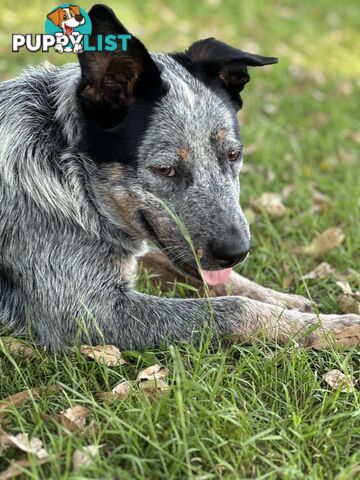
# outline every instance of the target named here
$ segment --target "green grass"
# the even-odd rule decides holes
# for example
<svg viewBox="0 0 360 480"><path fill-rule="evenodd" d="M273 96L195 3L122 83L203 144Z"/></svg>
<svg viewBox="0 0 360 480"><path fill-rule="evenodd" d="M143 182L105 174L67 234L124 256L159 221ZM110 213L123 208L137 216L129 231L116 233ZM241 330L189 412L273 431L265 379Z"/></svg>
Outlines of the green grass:
<svg viewBox="0 0 360 480"><path fill-rule="evenodd" d="M130 355L131 365L112 369L84 359L76 350L66 356L49 356L39 349L32 361L0 353L0 399L29 387L46 387L40 397L10 411L0 422L11 433L26 432L41 439L54 458L48 465L38 466L34 460L23 479L181 479L185 478L208 479L353 479L360 478L360 394L331 391L321 379L324 373L334 367L359 379L360 357L356 349L346 352L314 352L299 348L291 342L285 348L265 346L262 342L251 346L234 346L227 350L179 345L136 358ZM314 280L305 285L299 277L317 265L312 258L295 255L294 246L308 243L318 233L332 226L341 227L346 235L344 243L324 258L341 272L349 267L360 270L359 201L359 143L360 119L358 111L360 60L359 8L356 0L341 2L326 0L247 2L239 0L196 2L191 0L159 1L126 0L112 5L126 25L153 50L184 48L196 38L213 35L242 48L280 57L280 65L252 71L252 80L244 94L245 106L239 117L245 143L258 147L246 160L248 168L242 175L242 206L248 207L251 199L264 191L281 192L285 185L294 184L295 190L286 202L288 213L278 221L258 213L252 227L254 250L241 272L262 284L282 290L285 278L292 277L291 291L305 295L307 290L323 311L338 311L338 288L333 280ZM30 2L2 0L0 26L0 78L14 77L25 65L50 60L59 64L72 58L53 54L12 54L9 50L11 33L43 32L44 15L57 4L38 0ZM135 392L130 399L110 405L102 403L96 394L109 389L124 378L134 378L139 368L160 361L170 370L170 390L154 402L140 392ZM88 429L83 433L68 433L49 417L74 404L86 404L91 411ZM97 460L76 473L72 472L71 457L75 448L94 443L103 445ZM312 212L311 186L331 197L331 206L319 213ZM10 459L24 456L12 448L0 456L0 471L7 467ZM153 292L145 277L138 280L143 291ZM191 293L185 288L178 288L175 293L184 296ZM87 9L91 3L84 1L80 5Z"/></svg>

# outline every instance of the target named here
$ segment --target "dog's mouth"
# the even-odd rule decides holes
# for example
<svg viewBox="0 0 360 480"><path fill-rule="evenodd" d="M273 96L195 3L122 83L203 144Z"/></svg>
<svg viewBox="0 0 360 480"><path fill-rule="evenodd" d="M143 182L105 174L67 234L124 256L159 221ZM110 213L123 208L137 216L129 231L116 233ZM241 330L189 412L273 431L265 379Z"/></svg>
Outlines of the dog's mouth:
<svg viewBox="0 0 360 480"><path fill-rule="evenodd" d="M72 36L73 31L73 27L70 27L65 24L64 26L66 35L70 36L71 34Z"/></svg>
<svg viewBox="0 0 360 480"><path fill-rule="evenodd" d="M218 284L225 283L228 279L233 269L230 268L209 271L203 269L199 270L198 268L188 264L176 258L172 257L171 253L169 250L160 238L152 224L144 212L140 212L140 217L143 227L147 234L148 238L158 246L168 258L179 273L185 276L189 276L199 281L205 281L210 287Z"/></svg>

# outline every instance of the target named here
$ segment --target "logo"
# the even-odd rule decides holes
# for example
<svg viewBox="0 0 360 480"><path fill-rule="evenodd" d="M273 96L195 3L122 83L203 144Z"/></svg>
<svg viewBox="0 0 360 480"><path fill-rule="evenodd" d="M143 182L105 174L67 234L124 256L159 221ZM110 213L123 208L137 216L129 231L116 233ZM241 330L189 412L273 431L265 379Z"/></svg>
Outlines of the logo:
<svg viewBox="0 0 360 480"><path fill-rule="evenodd" d="M12 34L12 52L19 52L20 48L24 48L31 52L36 52L40 51L47 52L52 48L59 53L79 53L85 51L114 51L116 50L127 51L127 43L131 36L130 34L118 34L98 35L90 39L92 28L91 20L86 11L77 5L67 4L62 4L47 14L45 22L45 34Z"/></svg>

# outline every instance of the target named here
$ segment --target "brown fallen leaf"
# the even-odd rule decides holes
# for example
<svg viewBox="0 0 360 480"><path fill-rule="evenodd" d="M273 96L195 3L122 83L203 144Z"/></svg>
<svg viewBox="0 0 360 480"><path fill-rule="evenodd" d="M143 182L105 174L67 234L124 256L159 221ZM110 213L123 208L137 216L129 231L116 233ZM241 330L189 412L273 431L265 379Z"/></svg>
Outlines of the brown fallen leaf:
<svg viewBox="0 0 360 480"><path fill-rule="evenodd" d="M34 388L19 392L4 399L0 401L0 419L3 414L2 411L12 406L20 406L28 400L33 398L39 396L42 389L41 387L37 388Z"/></svg>
<svg viewBox="0 0 360 480"><path fill-rule="evenodd" d="M90 413L89 409L81 405L77 405L60 412L60 420L62 425L69 430L73 432L84 430L86 423L86 419Z"/></svg>
<svg viewBox="0 0 360 480"><path fill-rule="evenodd" d="M82 466L87 466L91 464L94 459L99 455L99 449L103 446L93 445L89 445L80 449L76 449L73 454L72 459L73 470L76 471Z"/></svg>
<svg viewBox="0 0 360 480"><path fill-rule="evenodd" d="M330 207L331 203L331 201L329 197L321 192L315 190L312 192L313 208L315 212L320 212L324 210L329 207Z"/></svg>
<svg viewBox="0 0 360 480"><path fill-rule="evenodd" d="M310 245L305 246L296 248L295 251L309 255L317 258L323 256L333 249L339 246L343 242L345 237L343 232L340 228L334 227L326 230L313 239Z"/></svg>
<svg viewBox="0 0 360 480"><path fill-rule="evenodd" d="M351 296L347 295L340 295L339 300L340 308L342 313L351 313L360 315L360 302L355 298Z"/></svg>
<svg viewBox="0 0 360 480"><path fill-rule="evenodd" d="M137 381L150 380L163 379L167 377L169 373L168 369L164 368L161 364L156 364L149 367L148 367L140 372L137 377Z"/></svg>
<svg viewBox="0 0 360 480"><path fill-rule="evenodd" d="M7 446L9 445L19 449L24 452L34 454L39 460L44 459L48 457L47 451L43 448L41 440L35 437L29 439L28 433L20 433L16 435L12 435L2 431L1 434L2 440L2 444Z"/></svg>
<svg viewBox="0 0 360 480"><path fill-rule="evenodd" d="M159 379L140 381L139 386L144 392L145 393L150 396L155 396L163 393L169 389L169 385L168 384L164 379L160 378Z"/></svg>
<svg viewBox="0 0 360 480"><path fill-rule="evenodd" d="M337 280L336 283L341 289L345 295L352 295L352 289L348 281L344 280Z"/></svg>
<svg viewBox="0 0 360 480"><path fill-rule="evenodd" d="M100 345L96 346L86 345L82 345L80 348L80 352L86 356L110 367L114 367L122 365L128 363L122 357L120 350L114 345Z"/></svg>
<svg viewBox="0 0 360 480"><path fill-rule="evenodd" d="M282 191L281 197L283 200L287 200L296 190L296 185L294 184L287 184L289 185L285 185Z"/></svg>
<svg viewBox="0 0 360 480"><path fill-rule="evenodd" d="M335 270L329 263L325 262L321 262L315 269L301 277L301 280L321 278L324 278L328 276L332 276L335 275L336 271Z"/></svg>
<svg viewBox="0 0 360 480"><path fill-rule="evenodd" d="M337 331L329 332L318 338L312 343L311 347L319 350L331 348L335 345L336 346L350 348L357 346L360 346L360 326L352 326L350 327L345 327Z"/></svg>
<svg viewBox="0 0 360 480"><path fill-rule="evenodd" d="M28 359L32 359L35 355L35 351L29 346L15 338L11 337L0 337L0 339L9 352L13 355L26 357Z"/></svg>
<svg viewBox="0 0 360 480"><path fill-rule="evenodd" d="M343 346L350 347L359 346L360 344L360 326L353 326L349 327L346 327L342 329L342 330L335 333L334 336L337 342Z"/></svg>
<svg viewBox="0 0 360 480"><path fill-rule="evenodd" d="M1 472L0 473L0 480L10 480L14 478L15 477L22 475L24 473L24 469L31 466L32 464L33 463L26 459L16 461L12 462L10 466L5 470ZM50 461L50 457L45 457L47 458L38 459L37 462L38 465L41 465Z"/></svg>
<svg viewBox="0 0 360 480"><path fill-rule="evenodd" d="M333 389L340 389L341 392L353 392L355 389L355 381L351 377L344 375L340 370L334 369L323 375L324 381Z"/></svg>
<svg viewBox="0 0 360 480"><path fill-rule="evenodd" d="M286 212L287 208L283 205L281 196L276 193L267 192L263 192L258 198L254 199L250 202L253 207L258 210L265 210L271 217L278 218L282 217Z"/></svg>
<svg viewBox="0 0 360 480"><path fill-rule="evenodd" d="M117 398L124 399L128 398L134 385L137 382L131 381L123 381L115 386L112 390L112 394L116 395Z"/></svg>

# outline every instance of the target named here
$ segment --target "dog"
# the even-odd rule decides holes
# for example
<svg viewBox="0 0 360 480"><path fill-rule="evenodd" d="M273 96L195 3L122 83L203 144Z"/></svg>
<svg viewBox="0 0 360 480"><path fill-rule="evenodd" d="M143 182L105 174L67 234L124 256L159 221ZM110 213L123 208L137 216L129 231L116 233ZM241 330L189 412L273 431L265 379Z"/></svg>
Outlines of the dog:
<svg viewBox="0 0 360 480"><path fill-rule="evenodd" d="M249 226L239 203L239 179L243 149L237 116L242 104L242 92L249 79L248 67L260 67L276 63L278 59L248 53L211 38L195 42L184 52L151 55L140 40L132 36L126 52L83 52L78 55L80 65L32 67L14 80L3 82L0 88L0 323L18 334L31 333L38 343L52 351L62 350L78 341L95 343L106 342L125 350L137 350L179 341L199 343L204 328L209 328L215 342L225 338L235 341L247 341L262 331L271 340L283 342L306 330L308 335L299 335L299 343L312 346L328 332L360 324L359 315L316 315L308 311L310 302L299 296L282 294L256 285L233 272L231 267L246 259L250 246ZM139 258L145 268L164 274L167 281L175 275L199 286L207 282L218 296L186 299L151 296L136 291L134 286ZM96 4L89 13L93 28L94 42L98 34L129 34L110 8ZM146 251L146 240L158 247L156 251Z"/></svg>
<svg viewBox="0 0 360 480"><path fill-rule="evenodd" d="M62 34L56 34L57 36L61 35L65 35L70 37L79 35L79 32L76 32L75 29L80 26L85 24L85 17L81 14L79 6L75 5L69 5L69 7L59 8L48 14L47 18L62 30ZM79 53L81 50L81 45L77 44L74 45L73 48L69 47L64 48L59 42L54 48L60 53L66 52L70 52Z"/></svg>

